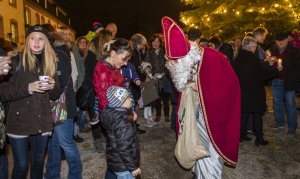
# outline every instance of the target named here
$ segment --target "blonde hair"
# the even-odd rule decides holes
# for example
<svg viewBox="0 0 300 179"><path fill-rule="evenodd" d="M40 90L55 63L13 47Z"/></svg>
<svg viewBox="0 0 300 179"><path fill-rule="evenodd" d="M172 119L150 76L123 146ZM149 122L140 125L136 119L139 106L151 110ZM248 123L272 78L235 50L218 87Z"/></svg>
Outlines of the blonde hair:
<svg viewBox="0 0 300 179"><path fill-rule="evenodd" d="M99 60L102 55L107 55L107 51L105 49L105 44L110 41L112 37L112 33L108 30L104 29L100 31L99 31L96 35L89 43L87 46L84 57L86 59L89 50L93 52L96 56L96 59Z"/></svg>
<svg viewBox="0 0 300 179"><path fill-rule="evenodd" d="M58 61L56 54L50 44L48 39L45 35L41 33L43 37L45 42L45 46L43 50L43 58L39 70L42 69L45 75L52 77L56 74L56 64ZM24 69L24 72L27 68L30 71L34 71L37 66L36 67L36 62L37 60L31 49L30 50L29 41L30 35L28 35L26 39L25 45L24 49L22 53L22 65Z"/></svg>

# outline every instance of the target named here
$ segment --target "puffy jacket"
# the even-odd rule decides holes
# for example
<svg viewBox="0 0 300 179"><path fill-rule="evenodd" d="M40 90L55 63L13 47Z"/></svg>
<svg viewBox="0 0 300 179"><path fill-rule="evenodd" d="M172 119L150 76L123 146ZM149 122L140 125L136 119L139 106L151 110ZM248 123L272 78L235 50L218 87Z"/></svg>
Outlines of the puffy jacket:
<svg viewBox="0 0 300 179"><path fill-rule="evenodd" d="M93 82L95 93L98 99L99 103L99 114L101 114L102 109L108 106L108 102L106 96L106 92L109 87L114 86L124 87L124 79L119 69L117 69L103 59L101 59L96 65L93 75Z"/></svg>
<svg viewBox="0 0 300 179"><path fill-rule="evenodd" d="M130 82L128 81L135 83L138 79L139 81L139 76L137 75L135 67L129 62L127 62L129 63L125 66L121 68L121 73L123 76L125 80L125 82Z"/></svg>
<svg viewBox="0 0 300 179"><path fill-rule="evenodd" d="M139 144L137 135L136 130L136 126L131 114L131 110L124 108L104 108L102 112L101 117L102 118L101 122L107 133L106 142L106 149L107 161L108 169L114 172L121 172L128 171L132 172L138 168L140 164L140 155Z"/></svg>

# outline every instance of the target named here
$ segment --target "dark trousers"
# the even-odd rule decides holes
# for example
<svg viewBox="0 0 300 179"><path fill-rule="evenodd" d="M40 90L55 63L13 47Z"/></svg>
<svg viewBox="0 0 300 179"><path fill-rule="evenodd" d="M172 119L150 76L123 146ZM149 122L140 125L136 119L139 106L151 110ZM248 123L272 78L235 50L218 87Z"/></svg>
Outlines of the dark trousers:
<svg viewBox="0 0 300 179"><path fill-rule="evenodd" d="M92 133L92 137L93 135L94 140L97 139L98 139L102 138L102 134L101 136L102 131L101 122L99 122L99 123L95 125L91 125ZM90 120L93 119L94 115L95 116L94 106L95 104L95 100L92 100L89 105L88 110L88 112L87 110ZM95 99L94 97L93 99Z"/></svg>
<svg viewBox="0 0 300 179"><path fill-rule="evenodd" d="M6 143L1 150L0 148L0 178L7 179L8 177L8 161L6 151Z"/></svg>
<svg viewBox="0 0 300 179"><path fill-rule="evenodd" d="M169 100L171 93L167 93L163 91L165 90L162 88L158 93L159 97L156 101L155 110L156 108L156 116L161 116L162 103L160 102L162 101L164 106L163 111L164 109L164 114L165 116L169 116Z"/></svg>
<svg viewBox="0 0 300 179"><path fill-rule="evenodd" d="M242 112L241 119L241 129L240 133L241 137L245 137L247 134L247 124L250 114L253 114L253 128L255 132L256 138L262 138L263 136L263 128L262 113L259 112L255 113Z"/></svg>
<svg viewBox="0 0 300 179"><path fill-rule="evenodd" d="M105 179L117 179L116 173L115 175L112 171L111 171L108 169L106 170Z"/></svg>
<svg viewBox="0 0 300 179"><path fill-rule="evenodd" d="M14 164L12 176L12 179L18 179L25 178L26 173L27 169L28 160L29 144L30 146L30 178L33 179L39 179L43 178L43 167L45 150L48 142L48 136L37 135L33 135L28 137L22 138L17 138L9 137L10 142L14 160Z"/></svg>

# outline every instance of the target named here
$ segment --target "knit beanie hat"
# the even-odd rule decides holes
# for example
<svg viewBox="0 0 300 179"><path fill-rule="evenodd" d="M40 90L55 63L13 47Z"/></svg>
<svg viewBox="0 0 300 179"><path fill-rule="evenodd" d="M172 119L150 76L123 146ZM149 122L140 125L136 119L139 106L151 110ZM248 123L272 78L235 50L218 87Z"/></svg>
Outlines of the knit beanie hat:
<svg viewBox="0 0 300 179"><path fill-rule="evenodd" d="M36 25L28 27L28 29L26 35L26 39L27 37L27 36L33 32L38 32L43 33L48 39L48 30L42 26L38 24L36 24Z"/></svg>
<svg viewBox="0 0 300 179"><path fill-rule="evenodd" d="M93 31L95 32L100 28L104 28L104 26L98 22L94 22L93 25Z"/></svg>
<svg viewBox="0 0 300 179"><path fill-rule="evenodd" d="M151 64L148 62L142 62L141 64L143 72L145 68L149 66L152 68Z"/></svg>
<svg viewBox="0 0 300 179"><path fill-rule="evenodd" d="M116 86L112 86L107 89L106 96L107 99L110 107L121 107L127 99L129 96L129 95L128 91L124 88Z"/></svg>

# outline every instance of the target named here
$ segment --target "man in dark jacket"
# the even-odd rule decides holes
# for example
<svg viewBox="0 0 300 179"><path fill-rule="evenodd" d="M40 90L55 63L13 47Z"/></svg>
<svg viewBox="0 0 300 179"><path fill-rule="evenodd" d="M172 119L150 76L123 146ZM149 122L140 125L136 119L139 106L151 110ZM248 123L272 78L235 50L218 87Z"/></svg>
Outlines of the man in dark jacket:
<svg viewBox="0 0 300 179"><path fill-rule="evenodd" d="M233 49L231 45L227 43L222 43L221 39L219 37L215 36L214 36L209 39L209 46L217 50L226 56L228 60L229 60L231 64L233 60Z"/></svg>
<svg viewBox="0 0 300 179"><path fill-rule="evenodd" d="M291 45L288 41L288 34L283 32L275 34L276 46L272 50L272 54L278 58L278 63L275 63L274 67L281 66L280 61L282 61L283 70L280 73L278 77L272 80L272 87L271 87L273 95L274 103L274 108L276 123L273 128L282 128L285 126L285 122L284 115L285 115L284 104L285 102L288 122L288 134L295 134L298 125L297 122L297 115L295 97L295 90L297 90L300 78L299 79L300 63L300 54L299 50Z"/></svg>

